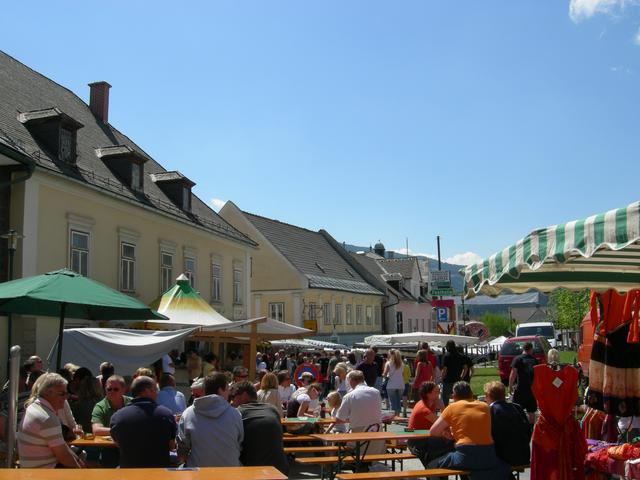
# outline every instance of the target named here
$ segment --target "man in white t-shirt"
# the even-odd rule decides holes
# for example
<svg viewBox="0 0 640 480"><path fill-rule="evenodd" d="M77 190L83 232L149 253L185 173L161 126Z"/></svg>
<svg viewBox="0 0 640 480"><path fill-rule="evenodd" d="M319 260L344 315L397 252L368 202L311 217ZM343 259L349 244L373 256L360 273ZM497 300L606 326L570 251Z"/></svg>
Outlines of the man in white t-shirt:
<svg viewBox="0 0 640 480"><path fill-rule="evenodd" d="M381 398L379 391L375 388L366 385L363 372L359 370L353 370L347 374L347 380L352 390L343 397L341 405L336 414L336 419L338 423L350 423L351 432L361 432L369 430L374 431L378 431L382 421ZM375 441L370 443L367 453L384 453L386 450L385 445L385 441Z"/></svg>
<svg viewBox="0 0 640 480"><path fill-rule="evenodd" d="M162 357L162 372L163 374L167 374L174 375L175 373L175 368L173 360L170 355L166 354Z"/></svg>

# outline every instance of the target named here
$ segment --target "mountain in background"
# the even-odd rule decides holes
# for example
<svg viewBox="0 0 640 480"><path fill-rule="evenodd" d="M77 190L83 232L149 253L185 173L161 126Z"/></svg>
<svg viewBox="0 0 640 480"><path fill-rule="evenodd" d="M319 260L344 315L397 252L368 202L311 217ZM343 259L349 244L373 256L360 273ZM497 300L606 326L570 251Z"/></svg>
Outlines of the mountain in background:
<svg viewBox="0 0 640 480"><path fill-rule="evenodd" d="M441 265L442 270L450 271L452 285L454 292L459 294L463 290L464 280L462 276L459 272L460 269L464 268L464 265L458 265L442 262ZM437 260L426 256L417 255L416 257L419 259L428 261L429 269L432 271L438 271L438 264ZM344 248L348 251L356 253L359 252L368 252L370 248L343 243ZM405 258L405 255L391 251L385 251L385 258Z"/></svg>

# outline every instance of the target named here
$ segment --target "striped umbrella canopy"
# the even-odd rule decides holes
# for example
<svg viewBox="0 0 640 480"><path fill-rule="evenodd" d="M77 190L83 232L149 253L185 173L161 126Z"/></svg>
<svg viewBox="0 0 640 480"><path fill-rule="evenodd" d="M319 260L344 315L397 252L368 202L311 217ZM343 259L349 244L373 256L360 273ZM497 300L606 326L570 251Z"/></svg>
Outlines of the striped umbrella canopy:
<svg viewBox="0 0 640 480"><path fill-rule="evenodd" d="M598 291L613 289L623 292L640 287L640 201L627 206L583 219L536 230L512 245L475 264L461 270L465 280L465 294L468 299L480 293L495 296L506 290L516 293L522 293L534 288L546 293L558 288L581 290L587 288Z"/></svg>

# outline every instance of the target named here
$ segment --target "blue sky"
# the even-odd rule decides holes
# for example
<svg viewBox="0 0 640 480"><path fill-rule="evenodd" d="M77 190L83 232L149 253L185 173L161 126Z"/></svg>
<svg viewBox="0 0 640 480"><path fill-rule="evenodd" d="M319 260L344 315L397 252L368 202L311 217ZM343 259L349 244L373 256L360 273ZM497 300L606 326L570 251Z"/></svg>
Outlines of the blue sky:
<svg viewBox="0 0 640 480"><path fill-rule="evenodd" d="M88 100L88 82L105 80L111 84L110 122L133 139L168 169L178 169L197 183L194 192L213 205L231 199L242 209L312 229L326 228L337 240L366 246L382 240L389 249L404 249L406 237L412 252L434 254L436 234L442 235L442 257L459 261L493 253L536 228L580 218L640 200L637 186L640 175L638 120L640 64L640 3L634 0L422 1L244 1L204 2L11 2L3 6L4 25L0 33L1 49Z"/></svg>

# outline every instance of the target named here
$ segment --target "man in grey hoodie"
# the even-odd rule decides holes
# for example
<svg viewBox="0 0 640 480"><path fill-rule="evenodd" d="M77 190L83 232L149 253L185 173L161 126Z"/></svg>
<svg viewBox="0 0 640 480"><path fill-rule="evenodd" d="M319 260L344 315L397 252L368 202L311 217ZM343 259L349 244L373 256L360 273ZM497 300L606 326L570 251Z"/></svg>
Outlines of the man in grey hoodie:
<svg viewBox="0 0 640 480"><path fill-rule="evenodd" d="M195 399L193 404L184 411L180 419L177 436L179 458L186 459L187 467L208 467L241 466L240 460L241 446L244 437L242 417L240 413L228 403L229 392L226 375L221 372L215 372L205 376L204 385L205 396Z"/></svg>

